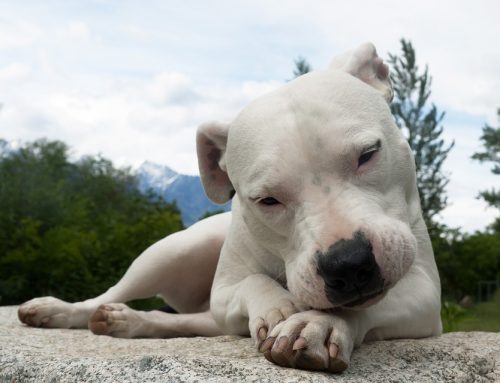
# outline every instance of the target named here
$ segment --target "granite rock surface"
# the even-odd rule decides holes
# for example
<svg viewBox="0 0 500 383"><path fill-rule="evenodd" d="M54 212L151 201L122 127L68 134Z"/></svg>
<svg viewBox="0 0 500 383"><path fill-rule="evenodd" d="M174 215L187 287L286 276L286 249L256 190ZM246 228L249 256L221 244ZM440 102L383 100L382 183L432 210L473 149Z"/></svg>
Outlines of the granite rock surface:
<svg viewBox="0 0 500 383"><path fill-rule="evenodd" d="M251 339L232 336L165 339L118 339L105 336L97 336L86 330L67 330L32 328L24 326L17 320L16 307L0 307L0 382L14 383L35 382L100 382L316 382L399 382L500 382L500 333L473 332L469 333L451 333L435 338L416 340L398 340L375 342L363 345L354 352L349 369L338 375L328 373L304 371L279 367L270 363L256 351Z"/></svg>

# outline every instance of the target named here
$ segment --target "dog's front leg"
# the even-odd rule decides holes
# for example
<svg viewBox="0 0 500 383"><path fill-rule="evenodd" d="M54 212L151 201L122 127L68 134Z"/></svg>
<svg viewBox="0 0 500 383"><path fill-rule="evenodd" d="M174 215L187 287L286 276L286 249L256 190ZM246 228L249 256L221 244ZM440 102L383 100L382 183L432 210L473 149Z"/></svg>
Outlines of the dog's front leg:
<svg viewBox="0 0 500 383"><path fill-rule="evenodd" d="M245 277L240 281L234 284L225 284L222 280L212 291L211 310L218 325L227 333L246 335L250 334L259 344L266 338L268 333L278 324L303 308L289 292L283 288L280 284L264 274L252 274Z"/></svg>
<svg viewBox="0 0 500 383"><path fill-rule="evenodd" d="M231 256L226 248L222 251L211 294L211 312L218 326L227 334L251 335L259 348L270 332L279 323L296 313L306 308L287 290L278 282L269 276L263 273Z"/></svg>

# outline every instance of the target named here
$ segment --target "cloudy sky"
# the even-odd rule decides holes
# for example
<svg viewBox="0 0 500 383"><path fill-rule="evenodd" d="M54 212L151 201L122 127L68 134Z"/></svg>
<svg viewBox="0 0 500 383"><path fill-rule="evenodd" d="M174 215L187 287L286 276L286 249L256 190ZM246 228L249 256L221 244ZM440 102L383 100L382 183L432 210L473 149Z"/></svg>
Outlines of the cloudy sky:
<svg viewBox="0 0 500 383"><path fill-rule="evenodd" d="M250 100L291 78L294 58L304 55L314 68L325 68L333 56L366 41L373 41L382 57L399 52L399 39L403 37L411 40L416 48L418 62L422 67L427 64L433 77L432 100L446 115L444 122L446 141L456 140L445 166L451 180L448 189L450 206L443 212L441 219L453 227L460 226L469 231L483 228L494 219L495 212L475 198L479 190L499 184L487 167L470 161L471 154L480 149L481 128L486 123L497 125L496 110L500 105L500 2L495 0L459 1L339 1L293 0L209 1L45 0L0 1L0 135L10 141L25 142L41 137L63 140L71 146L75 156L100 153L120 165L137 166L146 160L168 165L178 172L197 174L194 139L196 127L206 120L229 120Z"/></svg>

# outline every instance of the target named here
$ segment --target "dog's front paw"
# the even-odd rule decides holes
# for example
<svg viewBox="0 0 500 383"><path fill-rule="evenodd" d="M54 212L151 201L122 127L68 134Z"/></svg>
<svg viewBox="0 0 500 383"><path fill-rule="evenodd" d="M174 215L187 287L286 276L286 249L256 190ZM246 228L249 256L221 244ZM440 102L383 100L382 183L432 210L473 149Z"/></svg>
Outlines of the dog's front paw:
<svg viewBox="0 0 500 383"><path fill-rule="evenodd" d="M275 326L282 322L294 314L300 312L305 308L300 305L288 299L281 299L280 301L275 303L272 308L262 309L260 314L250 318L249 325L252 338L256 340L257 348L261 347L262 343L268 336Z"/></svg>
<svg viewBox="0 0 500 383"><path fill-rule="evenodd" d="M312 370L328 370L334 372L341 372L347 368L353 347L353 337L348 323L343 319L334 315L312 310L292 315L286 320L279 323L270 331L268 336L262 343L259 349L269 361L284 367L291 367Z"/></svg>

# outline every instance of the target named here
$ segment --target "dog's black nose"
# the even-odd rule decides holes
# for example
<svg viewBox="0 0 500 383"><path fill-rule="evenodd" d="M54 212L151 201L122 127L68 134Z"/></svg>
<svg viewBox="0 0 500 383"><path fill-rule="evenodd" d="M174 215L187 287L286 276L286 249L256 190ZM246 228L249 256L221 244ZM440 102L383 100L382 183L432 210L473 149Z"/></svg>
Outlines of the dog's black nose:
<svg viewBox="0 0 500 383"><path fill-rule="evenodd" d="M317 253L317 269L319 273L325 281L325 291L328 299L336 305L355 306L361 304L382 292L384 282L372 251L372 245L362 232L354 232L353 239L343 239L336 242L324 253Z"/></svg>

